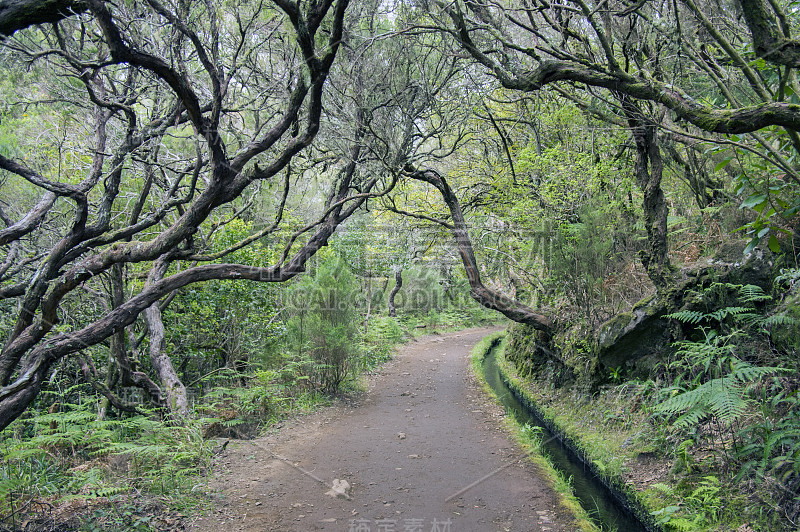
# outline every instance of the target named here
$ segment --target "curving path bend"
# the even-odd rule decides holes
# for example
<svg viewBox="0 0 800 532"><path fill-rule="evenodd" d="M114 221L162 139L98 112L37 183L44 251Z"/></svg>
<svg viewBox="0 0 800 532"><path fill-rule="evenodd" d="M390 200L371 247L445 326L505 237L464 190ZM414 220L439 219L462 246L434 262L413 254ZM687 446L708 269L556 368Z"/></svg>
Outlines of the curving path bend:
<svg viewBox="0 0 800 532"><path fill-rule="evenodd" d="M277 433L256 440L231 442L218 460L211 486L218 492L216 507L210 515L195 518L189 529L197 532L244 531L430 532L573 531L580 530L570 513L560 506L557 496L502 428L503 412L478 386L469 371L469 353L476 342L494 329L473 329L456 333L429 336L402 347L395 358L370 378L369 391L361 397L288 422ZM344 489L340 481L346 481L350 488Z"/></svg>

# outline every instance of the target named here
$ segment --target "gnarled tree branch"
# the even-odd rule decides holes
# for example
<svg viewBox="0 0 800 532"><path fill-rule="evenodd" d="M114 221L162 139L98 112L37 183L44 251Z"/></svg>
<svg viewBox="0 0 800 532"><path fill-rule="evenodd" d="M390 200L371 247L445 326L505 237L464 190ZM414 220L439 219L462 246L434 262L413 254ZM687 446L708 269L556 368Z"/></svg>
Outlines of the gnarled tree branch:
<svg viewBox="0 0 800 532"><path fill-rule="evenodd" d="M84 0L0 0L0 36L9 36L17 31L33 25L58 22L64 18L83 12L88 8Z"/></svg>
<svg viewBox="0 0 800 532"><path fill-rule="evenodd" d="M547 334L553 333L553 321L523 304L485 286L482 282L466 224L459 200L446 181L439 173L433 170L420 170L407 166L404 171L411 178L433 185L440 193L451 214L453 225L451 232L457 245L470 287L470 294L478 302L487 308L498 311L510 319L519 323L525 323Z"/></svg>

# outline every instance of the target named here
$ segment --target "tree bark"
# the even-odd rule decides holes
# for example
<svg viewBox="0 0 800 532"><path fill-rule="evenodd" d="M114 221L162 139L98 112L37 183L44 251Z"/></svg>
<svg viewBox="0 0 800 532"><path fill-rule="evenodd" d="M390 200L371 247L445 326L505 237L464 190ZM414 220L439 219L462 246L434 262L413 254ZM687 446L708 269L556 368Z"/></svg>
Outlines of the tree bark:
<svg viewBox="0 0 800 532"><path fill-rule="evenodd" d="M739 0L746 23L751 34L756 55L774 63L795 68L800 67L800 41L790 38L788 27L780 23L773 10L767 6L763 0ZM780 14L785 20L785 14Z"/></svg>
<svg viewBox="0 0 800 532"><path fill-rule="evenodd" d="M158 302L155 302L144 311L144 318L148 328L149 344L149 357L165 395L162 400L167 406L171 414L179 418L186 417L189 413L188 399L186 390L175 369L169 356L166 352L166 336L160 308ZM162 279L169 264L169 260L159 260L154 265L147 282L151 283Z"/></svg>
<svg viewBox="0 0 800 532"><path fill-rule="evenodd" d="M388 297L388 301L389 317L396 317L395 297L402 287L403 282L402 273L402 268L398 268L395 272L395 277L396 283Z"/></svg>
<svg viewBox="0 0 800 532"><path fill-rule="evenodd" d="M647 249L640 251L641 260L651 280L660 293L669 285L670 271L667 237L667 226L668 208L663 191L660 186L663 170L663 166L657 133L657 126L645 119L638 108L627 97L621 96L622 106L626 114L636 146L635 174L637 183L643 194L644 223L647 234Z"/></svg>
<svg viewBox="0 0 800 532"><path fill-rule="evenodd" d="M39 202L19 221L0 231L0 246L3 246L18 239L34 230L54 204L57 197L53 192L46 192L41 198Z"/></svg>
<svg viewBox="0 0 800 532"><path fill-rule="evenodd" d="M19 30L35 24L53 23L67 17L86 10L86 3L80 0L0 0L0 36L9 36Z"/></svg>
<svg viewBox="0 0 800 532"><path fill-rule="evenodd" d="M135 404L129 404L125 402L112 392L107 382L105 384L101 382L97 371L91 360L78 356L77 360L85 380L91 384L93 389L104 396L104 400L121 411L141 413L137 408ZM97 419L105 419L107 405L103 405Z"/></svg>
<svg viewBox="0 0 800 532"><path fill-rule="evenodd" d="M493 290L486 288L481 281L479 270L460 203L447 182L443 177L433 170L417 170L407 165L405 171L410 177L433 185L441 194L450 211L452 220L451 232L457 244L470 287L470 295L478 302L485 307L499 312L514 321L530 325L536 329L548 335L552 333L553 325L552 320L521 303Z"/></svg>

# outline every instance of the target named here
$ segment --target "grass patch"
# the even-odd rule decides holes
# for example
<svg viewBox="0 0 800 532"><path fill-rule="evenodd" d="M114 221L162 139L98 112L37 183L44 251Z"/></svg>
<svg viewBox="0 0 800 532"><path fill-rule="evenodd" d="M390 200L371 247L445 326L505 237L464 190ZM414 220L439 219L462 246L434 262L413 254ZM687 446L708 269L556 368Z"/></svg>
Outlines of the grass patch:
<svg viewBox="0 0 800 532"><path fill-rule="evenodd" d="M630 408L629 395L636 393L632 386L604 390L590 398L572 389L555 389L539 386L519 376L513 363L504 356L498 356L498 366L512 388L537 408L543 418L557 427L559 432L574 443L579 450L600 470L604 477L620 477L626 470L626 465L643 454L652 454L658 450L653 440L647 413Z"/></svg>

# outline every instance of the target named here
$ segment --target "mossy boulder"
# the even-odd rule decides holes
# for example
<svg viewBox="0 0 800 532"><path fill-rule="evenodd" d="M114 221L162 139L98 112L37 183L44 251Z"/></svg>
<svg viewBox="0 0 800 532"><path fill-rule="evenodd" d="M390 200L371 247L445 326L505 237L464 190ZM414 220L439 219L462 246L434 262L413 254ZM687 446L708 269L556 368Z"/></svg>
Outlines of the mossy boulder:
<svg viewBox="0 0 800 532"><path fill-rule="evenodd" d="M516 367L521 376L529 376L536 375L549 381L558 387L574 379L575 375L573 371L562 357L559 351L553 348L548 338L544 337L540 332L528 325L516 324L509 329L510 341L506 349L506 356Z"/></svg>
<svg viewBox="0 0 800 532"><path fill-rule="evenodd" d="M671 344L684 335L681 325L662 318L666 314L684 310L694 310L707 311L708 302L703 292L715 282L757 285L769 292L774 274L774 258L770 253L757 250L743 257L739 247L724 250L717 258L709 260L707 265L681 271L671 288L659 294L642 299L632 309L613 318L600 327L597 337L597 351L598 361L602 368L608 371L621 367L629 374L647 376L656 364L672 351ZM735 299L728 301L714 301L716 307L733 304Z"/></svg>
<svg viewBox="0 0 800 532"><path fill-rule="evenodd" d="M662 316L667 312L668 305L664 299L653 295L637 303L630 312L622 313L601 326L597 339L598 345L598 361L605 368L609 370L616 368L636 369L637 361L661 356L670 342L668 323Z"/></svg>
<svg viewBox="0 0 800 532"><path fill-rule="evenodd" d="M535 375L558 386L571 382L587 389L593 389L620 368L627 377L649 377L657 364L673 351L672 344L686 335L680 323L665 319L663 315L684 310L699 310L705 312L709 304L706 289L716 283L755 284L769 292L775 269L774 256L767 252L756 251L746 256L741 255L741 247L723 249L719 258L711 259L705 265L676 272L671 288L643 299L634 305L630 311L622 313L603 324L595 334L576 327L561 330L552 338L547 338L530 326L517 324L510 329L510 341L505 354L523 376ZM733 304L732 300L710 302L716 307Z"/></svg>

